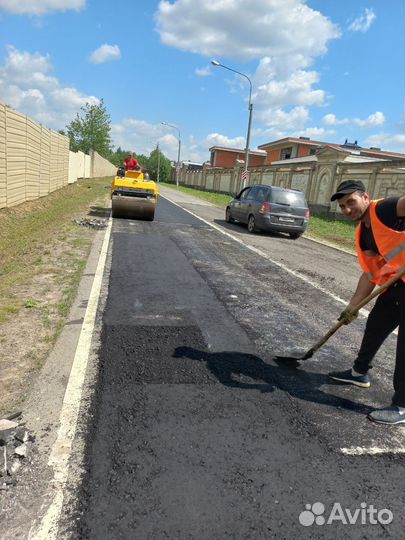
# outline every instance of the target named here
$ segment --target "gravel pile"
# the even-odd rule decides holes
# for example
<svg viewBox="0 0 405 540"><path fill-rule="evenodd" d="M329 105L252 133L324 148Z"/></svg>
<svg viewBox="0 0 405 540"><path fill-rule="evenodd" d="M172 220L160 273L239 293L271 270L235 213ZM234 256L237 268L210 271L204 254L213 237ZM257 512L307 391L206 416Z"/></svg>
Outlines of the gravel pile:
<svg viewBox="0 0 405 540"><path fill-rule="evenodd" d="M83 218L79 219L74 219L73 222L80 226L82 226L97 229L102 229L107 227L107 223L106 220L101 219L97 218Z"/></svg>

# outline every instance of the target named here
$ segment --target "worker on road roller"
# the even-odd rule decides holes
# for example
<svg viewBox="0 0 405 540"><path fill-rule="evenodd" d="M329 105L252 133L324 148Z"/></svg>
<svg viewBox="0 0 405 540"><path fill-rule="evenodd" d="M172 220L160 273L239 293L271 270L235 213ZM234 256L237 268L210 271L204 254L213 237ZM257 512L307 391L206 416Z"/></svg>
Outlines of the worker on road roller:
<svg viewBox="0 0 405 540"><path fill-rule="evenodd" d="M139 165L133 170L125 170L119 169L112 183L111 189L112 207L112 216L117 217L133 219L141 219L150 221L154 220L155 209L158 199L158 189L156 183L146 178Z"/></svg>

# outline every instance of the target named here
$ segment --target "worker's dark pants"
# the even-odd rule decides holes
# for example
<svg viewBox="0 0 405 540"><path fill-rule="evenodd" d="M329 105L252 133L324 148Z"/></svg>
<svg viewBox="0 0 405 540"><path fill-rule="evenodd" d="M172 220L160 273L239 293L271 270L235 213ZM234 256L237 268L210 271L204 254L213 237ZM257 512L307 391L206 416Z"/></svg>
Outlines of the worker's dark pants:
<svg viewBox="0 0 405 540"><path fill-rule="evenodd" d="M372 367L371 363L373 358L384 341L393 330L399 326L397 342L396 359L393 383L395 392L393 398L392 403L398 406L405 407L405 283L401 280L392 286L384 293L379 296L368 318L364 335L357 359L354 364L354 369L358 372L364 374Z"/></svg>

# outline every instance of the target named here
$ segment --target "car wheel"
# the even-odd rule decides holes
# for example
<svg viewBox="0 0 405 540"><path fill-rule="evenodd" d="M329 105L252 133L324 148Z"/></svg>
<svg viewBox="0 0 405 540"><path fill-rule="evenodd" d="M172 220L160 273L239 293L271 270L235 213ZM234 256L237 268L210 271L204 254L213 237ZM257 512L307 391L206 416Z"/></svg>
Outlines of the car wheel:
<svg viewBox="0 0 405 540"><path fill-rule="evenodd" d="M255 217L252 215L250 215L248 219L247 227L249 232L251 233L255 233L257 231L256 226Z"/></svg>
<svg viewBox="0 0 405 540"><path fill-rule="evenodd" d="M227 206L226 211L225 219L227 223L233 223L235 221L233 217L232 219L230 208L228 207Z"/></svg>
<svg viewBox="0 0 405 540"><path fill-rule="evenodd" d="M300 237L302 233L292 232L290 233L289 234L290 238L295 240L299 238Z"/></svg>

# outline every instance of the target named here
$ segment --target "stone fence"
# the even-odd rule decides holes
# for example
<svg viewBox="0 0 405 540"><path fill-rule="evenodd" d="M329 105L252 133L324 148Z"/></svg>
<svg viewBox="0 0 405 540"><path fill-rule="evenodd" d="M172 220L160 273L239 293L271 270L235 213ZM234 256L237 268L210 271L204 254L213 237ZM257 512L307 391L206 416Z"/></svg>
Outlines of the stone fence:
<svg viewBox="0 0 405 540"><path fill-rule="evenodd" d="M337 202L330 203L330 198L340 182L350 179L357 179L362 180L372 198L380 198L392 195L405 195L405 161L367 158L327 146L322 148L313 156L280 161L269 166L249 167L249 185L258 184L267 184L304 191L308 202L312 209L318 211L337 212ZM234 195L242 189L242 183L241 174L244 166L237 165L232 169L220 169L204 165L203 171L188 171L184 166L180 171L179 180L180 184L205 190Z"/></svg>

